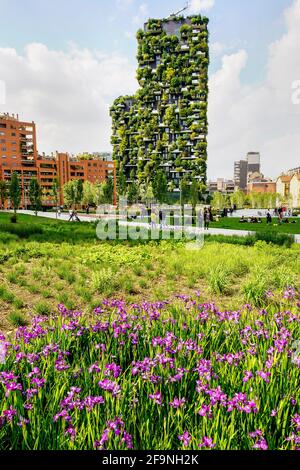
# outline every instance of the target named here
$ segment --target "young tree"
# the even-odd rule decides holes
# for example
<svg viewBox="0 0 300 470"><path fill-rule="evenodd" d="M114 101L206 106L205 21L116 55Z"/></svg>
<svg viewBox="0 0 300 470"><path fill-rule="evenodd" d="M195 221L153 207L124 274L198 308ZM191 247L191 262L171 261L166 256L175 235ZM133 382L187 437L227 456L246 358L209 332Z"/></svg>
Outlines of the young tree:
<svg viewBox="0 0 300 470"><path fill-rule="evenodd" d="M144 201L147 203L145 204L149 204L154 201L152 200L155 198L153 188L151 183L149 183L146 188L144 195ZM165 202L162 200L160 200L160 202Z"/></svg>
<svg viewBox="0 0 300 470"><path fill-rule="evenodd" d="M42 205L41 200L42 196L42 192L41 187L37 179L32 179L30 180L29 189L29 197L31 204L34 208L35 214L37 217L38 210L41 209Z"/></svg>
<svg viewBox="0 0 300 470"><path fill-rule="evenodd" d="M55 179L54 177L53 184L51 190L51 194L55 202L56 212L56 219L57 217L57 211L58 205L60 201L60 182L58 177L56 177Z"/></svg>
<svg viewBox="0 0 300 470"><path fill-rule="evenodd" d="M74 188L75 194L75 204L82 204L83 194L83 181L80 179L74 181L74 185L75 189Z"/></svg>
<svg viewBox="0 0 300 470"><path fill-rule="evenodd" d="M113 202L114 186L114 182L112 178L108 178L108 180L102 184L102 188L103 192L104 202L108 204L112 204Z"/></svg>
<svg viewBox="0 0 300 470"><path fill-rule="evenodd" d="M95 185L88 181L85 181L83 185L83 197L82 201L84 205L94 205L96 201L96 189Z"/></svg>
<svg viewBox="0 0 300 470"><path fill-rule="evenodd" d="M5 202L8 196L8 192L7 185L5 181L1 180L0 183L0 195L1 207L3 210Z"/></svg>
<svg viewBox="0 0 300 470"><path fill-rule="evenodd" d="M233 193L230 199L231 199L231 204L234 205L234 204L240 209L244 207L246 196L244 192L240 190L237 190L237 191Z"/></svg>
<svg viewBox="0 0 300 470"><path fill-rule="evenodd" d="M220 210L224 208L226 204L226 199L222 193L220 192L215 192L213 196L212 203L211 203L213 208Z"/></svg>
<svg viewBox="0 0 300 470"><path fill-rule="evenodd" d="M22 192L19 178L17 173L13 172L12 174L10 183L9 188L9 194L14 210L15 214L20 205Z"/></svg>
<svg viewBox="0 0 300 470"><path fill-rule="evenodd" d="M69 207L73 207L71 206L75 204L76 197L76 193L75 188L74 181L69 181L69 182L65 184L63 188L64 198L65 204Z"/></svg>
<svg viewBox="0 0 300 470"><path fill-rule="evenodd" d="M138 188L136 183L134 182L132 183L131 183L129 187L128 194L127 194L129 202L133 203L137 201L138 199Z"/></svg>
<svg viewBox="0 0 300 470"><path fill-rule="evenodd" d="M193 180L190 190L190 196L192 205L194 210L199 201L199 186L196 180Z"/></svg>
<svg viewBox="0 0 300 470"><path fill-rule="evenodd" d="M98 206L105 203L103 189L103 184L101 183L97 183L95 186L95 204Z"/></svg>
<svg viewBox="0 0 300 470"><path fill-rule="evenodd" d="M168 185L167 178L164 172L160 170L156 173L156 174L153 181L153 190L154 198L161 203L166 202L166 198L168 189Z"/></svg>
<svg viewBox="0 0 300 470"><path fill-rule="evenodd" d="M189 202L190 197L191 193L191 189L188 180L185 178L187 177L183 177L180 183L180 194L181 204L182 206L187 203Z"/></svg>

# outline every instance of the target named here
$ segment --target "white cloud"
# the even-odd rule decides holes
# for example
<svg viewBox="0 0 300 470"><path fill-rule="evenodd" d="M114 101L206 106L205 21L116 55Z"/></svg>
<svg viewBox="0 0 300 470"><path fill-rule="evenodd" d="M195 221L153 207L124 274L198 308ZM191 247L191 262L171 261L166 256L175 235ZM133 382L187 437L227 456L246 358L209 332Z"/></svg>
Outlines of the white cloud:
<svg viewBox="0 0 300 470"><path fill-rule="evenodd" d="M121 8L125 8L125 9L129 7L133 4L134 0L117 0L116 2L117 6Z"/></svg>
<svg viewBox="0 0 300 470"><path fill-rule="evenodd" d="M215 42L211 44L210 49L213 54L218 55L222 54L227 48L228 47L224 44L220 42Z"/></svg>
<svg viewBox="0 0 300 470"><path fill-rule="evenodd" d="M140 25L141 28L143 24L146 20L149 15L148 5L145 3L144 3L139 6L137 14L132 18L132 23L135 25Z"/></svg>
<svg viewBox="0 0 300 470"><path fill-rule="evenodd" d="M215 0L191 0L190 5L190 12L193 13L198 13L201 11L203 11L211 9L214 5L215 4Z"/></svg>
<svg viewBox="0 0 300 470"><path fill-rule="evenodd" d="M127 59L118 55L107 55L100 52L77 48L75 45L70 45L67 52L50 50L42 43L29 44L25 49L24 55L20 55L13 49L0 48L0 77L7 85L6 104L0 110L19 114L22 119L34 120L37 125L39 151L51 152L56 150L74 152L104 150L110 148L111 123L109 113L109 107L115 98L121 94L134 92L138 86L135 80L135 67L129 63Z"/></svg>
<svg viewBox="0 0 300 470"><path fill-rule="evenodd" d="M270 46L265 79L258 85L245 85L241 79L241 74L247 64L248 58L245 49L223 57L222 66L210 79L209 114L209 176L214 177L223 176L230 177L233 173L233 161L245 158L248 151L260 151L262 155L264 174L276 177L283 170L300 165L300 157L299 153L300 143L299 123L300 119L300 106L292 103L292 85L294 81L300 79L300 62L294 58L299 56L300 42L300 0L294 0L293 4L285 13L287 32L277 41Z"/></svg>

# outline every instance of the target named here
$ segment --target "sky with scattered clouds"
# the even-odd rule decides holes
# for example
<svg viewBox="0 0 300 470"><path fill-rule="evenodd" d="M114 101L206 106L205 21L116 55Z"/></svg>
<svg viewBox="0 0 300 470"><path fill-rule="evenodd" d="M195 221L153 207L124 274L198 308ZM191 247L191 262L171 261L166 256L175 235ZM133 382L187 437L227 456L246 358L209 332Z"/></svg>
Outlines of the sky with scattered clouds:
<svg viewBox="0 0 300 470"><path fill-rule="evenodd" d="M148 17L165 17L185 6L185 0L53 0L26 0L0 0L0 85L6 84L6 103L0 103L0 112L19 113L21 118L35 121L37 125L39 151L48 153L56 150L73 152L110 150L111 121L109 115L109 106L118 95L134 93L138 85L135 78L137 44L134 34ZM190 0L189 13L205 13L210 19L210 41L211 59L209 85L209 178L232 177L234 160L244 159L248 151L261 151L264 174L273 178L283 171L300 165L299 151L300 147L300 59L300 0Z"/></svg>

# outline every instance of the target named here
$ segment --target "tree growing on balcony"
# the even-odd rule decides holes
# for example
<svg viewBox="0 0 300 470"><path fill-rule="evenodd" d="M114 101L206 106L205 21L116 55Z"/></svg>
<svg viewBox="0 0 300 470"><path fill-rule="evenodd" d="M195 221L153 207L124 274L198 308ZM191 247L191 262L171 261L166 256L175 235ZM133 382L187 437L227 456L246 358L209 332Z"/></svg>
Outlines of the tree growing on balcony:
<svg viewBox="0 0 300 470"><path fill-rule="evenodd" d="M22 193L20 181L17 173L13 172L12 174L10 183L9 188L9 195L15 214L16 214L18 208L19 208L21 200L21 195Z"/></svg>
<svg viewBox="0 0 300 470"><path fill-rule="evenodd" d="M36 217L38 213L38 210L40 210L42 206L42 201L41 203L42 197L42 192L41 187L37 179L32 179L30 180L29 189L29 197L32 208L33 207Z"/></svg>

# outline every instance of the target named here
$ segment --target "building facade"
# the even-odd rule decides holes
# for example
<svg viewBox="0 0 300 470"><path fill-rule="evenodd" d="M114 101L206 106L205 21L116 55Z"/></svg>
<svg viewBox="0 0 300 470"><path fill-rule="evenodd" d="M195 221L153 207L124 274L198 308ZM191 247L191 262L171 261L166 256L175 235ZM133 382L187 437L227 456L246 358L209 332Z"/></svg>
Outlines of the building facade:
<svg viewBox="0 0 300 470"><path fill-rule="evenodd" d="M38 155L36 143L36 131L34 123L19 122L18 116L12 116L5 114L0 116L0 139L1 143L0 152L0 179L9 183L12 173L16 172L19 178L22 190L21 207L26 208L30 205L29 194L30 179L37 179L41 185L42 193L42 203L44 207L52 207L56 204L52 194L52 188L55 181L59 183L60 190L59 192L60 198L59 203L63 206L63 185L70 181L79 179L93 183L103 182L110 177L113 178L115 189L114 199L116 202L116 171L114 162L97 159L84 160L82 161L72 157L65 153L58 153L50 156Z"/></svg>
<svg viewBox="0 0 300 470"><path fill-rule="evenodd" d="M248 169L248 162L245 160L239 160L241 161L236 161L234 164L234 180L236 188L243 190L243 191L247 189Z"/></svg>
<svg viewBox="0 0 300 470"><path fill-rule="evenodd" d="M254 174L260 173L261 169L260 152L248 152L246 160L242 160L234 162L234 179L236 188L237 188L243 191L247 191L247 186L249 182L249 175Z"/></svg>
<svg viewBox="0 0 300 470"><path fill-rule="evenodd" d="M247 169L248 173L260 173L261 171L261 160L260 153L258 152L248 152L247 157L248 171Z"/></svg>
<svg viewBox="0 0 300 470"><path fill-rule="evenodd" d="M120 192L134 184L139 185L153 183L157 173L163 171L166 175L170 192L180 192L180 181L184 178L189 182L198 181L200 186L206 184L207 152L207 110L209 53L208 42L208 19L200 16L180 17L173 17L161 20L149 20L137 34L138 46L138 64L137 77L140 87L135 96L119 97L114 103L111 109L113 128L112 142L113 146L113 157L117 164L117 171Z"/></svg>
<svg viewBox="0 0 300 470"><path fill-rule="evenodd" d="M300 208L300 169L295 173L294 174L290 182L290 193L292 201L293 208Z"/></svg>
<svg viewBox="0 0 300 470"><path fill-rule="evenodd" d="M256 192L257 193L265 193L272 194L276 193L276 182L268 181L253 181L249 183L248 184L248 193Z"/></svg>
<svg viewBox="0 0 300 470"><path fill-rule="evenodd" d="M222 178L218 178L217 181L210 181L208 184L208 190L210 194L214 194L216 192L220 192L224 194L233 194L235 191L235 182L232 180L227 180Z"/></svg>
<svg viewBox="0 0 300 470"><path fill-rule="evenodd" d="M277 193L281 195L283 202L291 207L296 208L300 208L300 168L296 168L290 171L286 174L281 175L277 180L276 185L276 189Z"/></svg>

